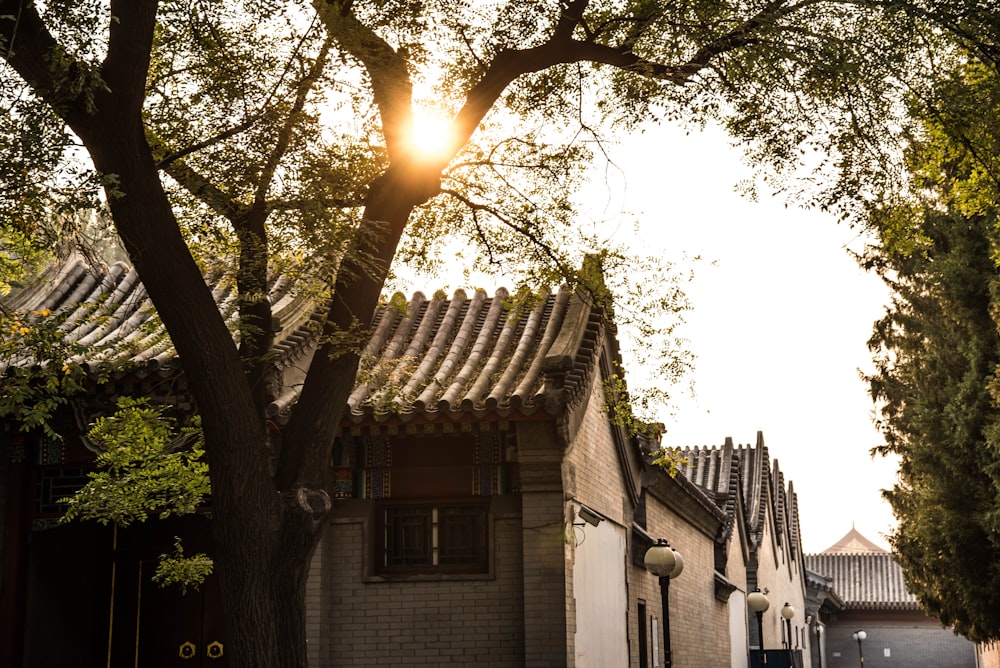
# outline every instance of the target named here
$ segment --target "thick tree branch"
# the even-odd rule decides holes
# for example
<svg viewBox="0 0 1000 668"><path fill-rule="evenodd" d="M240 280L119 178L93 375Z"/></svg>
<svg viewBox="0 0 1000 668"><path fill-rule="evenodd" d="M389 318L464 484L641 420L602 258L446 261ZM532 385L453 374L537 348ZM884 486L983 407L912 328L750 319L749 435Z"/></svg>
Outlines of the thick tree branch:
<svg viewBox="0 0 1000 668"><path fill-rule="evenodd" d="M564 8L551 38L550 42L564 42L570 40L577 26L581 24L583 19L583 15L589 5L589 0L571 0L563 2Z"/></svg>
<svg viewBox="0 0 1000 668"><path fill-rule="evenodd" d="M231 194L224 191L179 157L179 152L171 153L161 140L147 126L146 137L158 168L168 174L182 187L217 214L229 220L233 220L245 214L247 207L237 201ZM163 157L170 155L170 159Z"/></svg>
<svg viewBox="0 0 1000 668"><path fill-rule="evenodd" d="M116 103L124 106L123 113L140 113L145 99L145 84L148 72L152 48L153 32L156 21L157 0L111 0L108 53L101 68L102 77L109 89L116 92Z"/></svg>
<svg viewBox="0 0 1000 668"><path fill-rule="evenodd" d="M79 91L72 93L66 90L68 82L80 76L84 69L56 40L42 20L32 0L0 0L0 46L4 58L29 86L59 113L65 115L81 116L87 111L80 99ZM62 75L58 80L52 69L57 64L62 70Z"/></svg>
<svg viewBox="0 0 1000 668"><path fill-rule="evenodd" d="M373 95L380 112L383 133L390 160L405 159L408 151L408 143L412 119L412 84L405 58L372 30L353 15L350 1L338 0L315 0L314 5L328 32L342 48L363 64L371 80Z"/></svg>
<svg viewBox="0 0 1000 668"><path fill-rule="evenodd" d="M709 66L712 60L722 54L761 41L763 29L806 5L814 4L820 0L807 0L795 5L786 5L784 0L778 0L765 5L760 11L731 30L717 37L700 48L686 62L672 65L651 61L634 53L632 47L638 38L633 33L624 45L617 46L573 39L574 27L582 21L582 14L588 3L580 0L568 4L550 39L540 46L516 51L501 51L489 66L480 80L470 89L466 101L456 120L456 136L453 141L455 152L468 141L485 116L508 86L521 75L542 71L560 64L589 62L608 65L644 76L683 85L696 73Z"/></svg>

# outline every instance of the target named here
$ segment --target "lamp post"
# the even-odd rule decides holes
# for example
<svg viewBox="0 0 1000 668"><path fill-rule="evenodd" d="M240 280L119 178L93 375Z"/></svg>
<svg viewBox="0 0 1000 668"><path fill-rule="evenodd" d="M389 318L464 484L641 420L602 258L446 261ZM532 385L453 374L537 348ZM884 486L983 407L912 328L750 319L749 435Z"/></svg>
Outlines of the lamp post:
<svg viewBox="0 0 1000 668"><path fill-rule="evenodd" d="M817 623L816 628L817 648L818 668L823 668L823 647L822 638L823 626L819 623Z"/></svg>
<svg viewBox="0 0 1000 668"><path fill-rule="evenodd" d="M783 607L780 614L783 619L786 626L786 646L789 662L789 666L794 666L792 651L792 637L791 633L792 629L791 625L791 621L795 614L795 609L787 601Z"/></svg>
<svg viewBox="0 0 1000 668"><path fill-rule="evenodd" d="M769 602L764 594L758 588L747 596L747 602L748 606L756 615L758 631L758 640L759 644L758 648L760 660L759 665L766 665L766 654L763 648L762 614L769 608Z"/></svg>
<svg viewBox="0 0 1000 668"><path fill-rule="evenodd" d="M659 539L656 544L650 547L644 555L644 566L648 572L658 577L660 587L663 624L664 668L671 668L672 664L670 644L669 619L669 580L679 576L683 569L683 561L679 552L673 550L665 539Z"/></svg>
<svg viewBox="0 0 1000 668"><path fill-rule="evenodd" d="M859 656L861 668L864 668L864 659L862 645L862 641L866 639L867 635L865 631L860 629L854 633L852 637L857 641L858 645L859 652Z"/></svg>

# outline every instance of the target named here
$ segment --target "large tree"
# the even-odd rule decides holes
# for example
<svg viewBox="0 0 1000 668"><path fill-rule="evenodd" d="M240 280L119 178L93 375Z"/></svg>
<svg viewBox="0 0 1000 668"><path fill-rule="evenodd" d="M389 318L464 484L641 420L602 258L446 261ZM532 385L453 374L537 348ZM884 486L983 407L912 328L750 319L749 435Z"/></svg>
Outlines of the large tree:
<svg viewBox="0 0 1000 668"><path fill-rule="evenodd" d="M924 90L932 64L949 58L941 25L964 37L992 19L988 3L858 0L669 0L498 2L318 0L313 4L134 0L53 1L0 0L0 92L9 111L1 121L4 226L36 233L78 207L106 202L118 236L174 342L201 414L213 488L213 522L235 665L305 666L303 583L331 502L322 475L359 360L354 341L374 310L392 261L409 229L419 252L423 242L457 229L484 243L488 253L516 252L528 238L539 257L562 265L557 231L573 223L571 202L565 195L587 153L578 138L602 121L633 127L649 119L722 122L762 165L793 167L804 147L819 149L826 187L817 196L822 203L842 202L884 172L881 147L894 141L901 90ZM320 343L280 443L273 444L264 420L272 316L262 289L280 257L298 256L305 247L312 267L331 284ZM240 295L239 347L219 314L194 251L206 243L216 256L230 247ZM412 134L415 93L436 100L450 115L452 136L437 154L418 152ZM508 139L489 144L486 127L496 127ZM541 179L518 182L518 169ZM94 170L79 169L83 156Z"/></svg>
<svg viewBox="0 0 1000 668"><path fill-rule="evenodd" d="M887 443L880 451L900 456L899 483L885 493L899 522L889 539L911 589L927 612L974 641L1000 640L1000 401L998 377L1000 358L998 254L1000 247L997 226L1000 209L1000 123L1000 80L995 69L976 64L958 69L941 83L919 113L924 123L908 149L913 184L911 200L871 212L879 243L868 251L868 259L894 291L891 306L877 324L870 345L876 354L876 371L870 378L872 395L880 407L879 424Z"/></svg>

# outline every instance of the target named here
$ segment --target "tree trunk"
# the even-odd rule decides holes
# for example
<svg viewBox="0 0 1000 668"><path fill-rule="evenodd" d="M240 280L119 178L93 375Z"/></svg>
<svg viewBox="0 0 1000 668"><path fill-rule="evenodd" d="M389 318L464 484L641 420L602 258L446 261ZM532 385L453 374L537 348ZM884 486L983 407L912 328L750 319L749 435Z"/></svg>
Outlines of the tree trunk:
<svg viewBox="0 0 1000 668"><path fill-rule="evenodd" d="M44 66L59 49L35 11L27 9L16 46L5 55L18 72L56 108L87 148L97 170L107 181L108 201L115 227L183 363L186 378L201 415L211 479L215 556L226 610L225 654L233 666L307 667L305 589L311 559L332 505L324 484L333 442L357 370L358 352L338 350L328 337L317 352L280 447L276 474L272 472L270 435L234 341L177 224L145 136L141 112L157 2L153 0L117 0L112 3L109 52L101 73L107 86L92 91L92 101L70 97ZM399 240L413 208L438 191L440 169L397 162L372 185L366 207L366 220L380 232L359 241L358 254L343 258L324 333L333 334L368 325Z"/></svg>
<svg viewBox="0 0 1000 668"><path fill-rule="evenodd" d="M225 502L213 504L213 534L216 540L216 561L222 579L227 633L226 653L232 666L255 666L271 668L307 668L305 587L312 555L320 533L309 515L293 505L274 504L273 514L268 515L240 508L239 500L224 493ZM235 502L238 507L234 511L228 502ZM226 511L216 510L220 504Z"/></svg>
<svg viewBox="0 0 1000 668"><path fill-rule="evenodd" d="M100 170L117 174L122 195L112 200L112 212L121 237L177 349L203 419L213 492L213 531L216 541L216 558L226 607L226 654L235 666L306 668L307 662L305 588L310 562L332 504L323 480L337 428L357 370L358 354L331 355L326 345L318 352L281 450L280 461L286 463L272 480L267 460L268 442L263 419L256 407L236 348L205 283L181 237L147 149L140 126L125 134L119 125L114 137L92 138L91 151ZM375 185L366 211L378 219L382 234L359 250L376 261L377 271L364 273L357 258L348 258L336 282L336 295L329 314L330 331L369 321L378 300L385 275L413 206L430 193L416 171L399 168L390 171Z"/></svg>
<svg viewBox="0 0 1000 668"><path fill-rule="evenodd" d="M185 375L202 417L212 487L213 529L216 545L215 561L219 571L226 611L226 654L234 666L306 667L304 586L318 533L311 506L301 504L295 494L276 494L268 462L268 439L263 417L256 408L236 346L203 277L184 242L161 183L138 117L121 118L119 113L102 111L76 129L101 173L116 176L115 192L109 193L109 203L116 228L183 363Z"/></svg>

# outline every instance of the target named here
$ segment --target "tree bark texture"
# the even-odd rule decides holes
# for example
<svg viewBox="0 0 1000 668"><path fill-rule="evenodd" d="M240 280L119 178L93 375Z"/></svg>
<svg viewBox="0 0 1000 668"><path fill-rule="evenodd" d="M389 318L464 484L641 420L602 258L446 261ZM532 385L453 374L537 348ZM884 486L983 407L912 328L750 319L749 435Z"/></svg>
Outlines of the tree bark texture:
<svg viewBox="0 0 1000 668"><path fill-rule="evenodd" d="M17 17L17 22L0 18L0 35L9 45L3 57L37 93L47 101L84 143L99 173L107 180L106 191L114 225L182 361L187 381L201 413L211 479L215 558L226 608L226 655L234 666L303 668L307 665L305 587L311 559L332 505L325 481L333 443L359 364L358 346L343 345L343 334L363 339L400 239L413 209L440 191L440 176L446 161L427 163L413 158L394 134L408 110L410 87L404 59L373 34L362 32L362 42L342 44L370 57L391 163L385 173L371 184L356 248L341 260L319 345L281 441L275 470L260 388L261 368L248 362L265 352L250 345L242 358L183 236L165 192L143 122L142 111L157 5L156 0L112 0L107 57L100 69L99 81L82 96L72 77L86 77L87 67L62 50L29 0L0 0L0 17ZM504 89L518 74L543 68L566 55L550 47L546 50L504 55L472 91L458 119L457 152ZM250 215L242 231L245 250L267 249L262 217ZM252 256L241 262L240 288L260 293L261 267ZM243 316L259 327L268 325L269 313L261 311L263 303L243 305ZM343 40L355 34L334 21L330 32ZM555 37L561 43L569 39L568 19Z"/></svg>
<svg viewBox="0 0 1000 668"><path fill-rule="evenodd" d="M213 530L216 546L215 558L225 599L227 632L226 653L233 666L306 667L304 589L311 559L328 506L322 494L275 489L268 459L268 440L264 418L256 406L238 351L210 291L183 238L167 198L144 131L141 110L157 2L136 0L113 2L108 54L100 78L107 85L93 91L93 103L64 95L67 82L56 79L45 65L57 50L55 40L29 3L14 0L0 3L0 13L19 16L17 27L4 34L12 47L5 52L9 63L59 113L84 144L100 174L107 180L106 192L116 230L178 352L202 418L213 489ZM336 377L336 384L349 387L354 376Z"/></svg>

